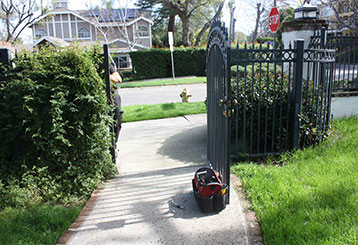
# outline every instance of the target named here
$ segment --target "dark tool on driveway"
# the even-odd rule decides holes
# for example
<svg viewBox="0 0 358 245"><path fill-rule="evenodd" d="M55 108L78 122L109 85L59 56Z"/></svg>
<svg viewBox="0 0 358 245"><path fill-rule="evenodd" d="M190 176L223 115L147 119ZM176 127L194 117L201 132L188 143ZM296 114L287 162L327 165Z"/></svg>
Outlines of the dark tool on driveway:
<svg viewBox="0 0 358 245"><path fill-rule="evenodd" d="M195 173L194 178L192 181L193 189L195 198L200 209L204 212L221 211L226 207L227 200L227 189L228 191L227 185L222 183L222 176L217 172L211 168L207 167L199 168Z"/></svg>

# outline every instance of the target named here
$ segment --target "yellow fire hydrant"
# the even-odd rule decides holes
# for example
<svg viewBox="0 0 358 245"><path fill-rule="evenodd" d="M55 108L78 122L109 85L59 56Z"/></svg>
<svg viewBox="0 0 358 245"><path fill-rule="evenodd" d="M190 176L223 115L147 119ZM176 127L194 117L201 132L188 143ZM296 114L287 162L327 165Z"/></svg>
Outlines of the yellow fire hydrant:
<svg viewBox="0 0 358 245"><path fill-rule="evenodd" d="M182 97L182 102L189 102L189 98L193 96L189 94L189 90L188 90L185 88L184 88L180 95L181 99Z"/></svg>

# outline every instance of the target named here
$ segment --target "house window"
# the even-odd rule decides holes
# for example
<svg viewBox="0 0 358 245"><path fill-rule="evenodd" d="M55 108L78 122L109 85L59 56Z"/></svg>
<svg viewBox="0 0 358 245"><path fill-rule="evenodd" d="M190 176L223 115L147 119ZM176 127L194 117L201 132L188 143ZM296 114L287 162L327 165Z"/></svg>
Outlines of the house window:
<svg viewBox="0 0 358 245"><path fill-rule="evenodd" d="M117 68L127 68L131 67L129 65L129 59L128 55L119 55L114 57L114 61L116 64Z"/></svg>
<svg viewBox="0 0 358 245"><path fill-rule="evenodd" d="M90 31L86 28L80 28L78 32L78 38L90 38Z"/></svg>
<svg viewBox="0 0 358 245"><path fill-rule="evenodd" d="M148 26L143 25L139 25L137 29L138 36L141 37L149 37L149 30Z"/></svg>
<svg viewBox="0 0 358 245"><path fill-rule="evenodd" d="M39 29L36 34L36 38L39 39L42 37L47 35L47 32L43 29Z"/></svg>

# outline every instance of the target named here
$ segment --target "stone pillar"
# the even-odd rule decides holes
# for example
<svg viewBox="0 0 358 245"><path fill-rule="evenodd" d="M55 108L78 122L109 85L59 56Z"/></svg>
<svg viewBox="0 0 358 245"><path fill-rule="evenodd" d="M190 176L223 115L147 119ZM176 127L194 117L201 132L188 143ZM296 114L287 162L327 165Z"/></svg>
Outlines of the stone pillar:
<svg viewBox="0 0 358 245"><path fill-rule="evenodd" d="M313 36L315 30L317 31L324 27L327 29L328 25L326 24L325 20L318 20L319 15L318 8L309 4L304 4L303 6L298 8L294 10L294 20L290 22L283 23L282 32L282 42L287 49L289 45L291 43L297 39L302 39L305 41L304 48L307 49L311 36Z"/></svg>
<svg viewBox="0 0 358 245"><path fill-rule="evenodd" d="M318 8L309 4L304 4L303 6L298 8L294 10L294 20L290 22L283 23L282 30L282 43L285 49L289 48L289 44L291 43L293 49L295 40L304 40L304 49L308 49L308 47L311 37L316 33L314 32L322 29L322 27L329 28L325 20L320 20ZM313 72L311 68L311 74L307 74L307 63L305 63L303 67L304 79L312 79ZM285 73L288 73L288 65L284 65L283 69Z"/></svg>

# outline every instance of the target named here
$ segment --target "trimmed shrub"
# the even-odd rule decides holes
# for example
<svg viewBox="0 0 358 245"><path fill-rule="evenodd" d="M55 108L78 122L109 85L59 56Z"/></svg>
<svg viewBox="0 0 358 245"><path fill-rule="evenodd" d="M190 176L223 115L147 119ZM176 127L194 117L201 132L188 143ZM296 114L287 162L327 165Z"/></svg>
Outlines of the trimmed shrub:
<svg viewBox="0 0 358 245"><path fill-rule="evenodd" d="M291 148L292 104L292 82L289 81L287 75L282 75L279 68L276 74L271 70L262 73L261 81L259 70L255 69L252 77L252 70L248 73L246 81L242 75L239 79L232 79L231 84L234 96L238 101L236 113L233 117L232 130L232 139L238 138L238 148L236 153L248 153L251 144L253 153L274 152L283 152ZM323 125L323 121L327 116L327 109L321 110L320 105L326 103L321 95L322 88L318 88L313 91L313 81L308 81L304 80L302 98L302 108L300 116L300 148L318 143L327 136L328 125ZM246 145L242 145L245 138ZM235 130L238 123L238 131ZM241 67L238 71L241 72ZM288 147L286 149L286 142Z"/></svg>
<svg viewBox="0 0 358 245"><path fill-rule="evenodd" d="M130 55L132 61L133 71L133 79L146 79L155 78L170 77L172 76L171 57L169 49L149 49L139 51L131 52ZM205 76L206 62L206 52L205 48L176 48L173 53L175 70L175 76L187 76L191 75L200 76Z"/></svg>
<svg viewBox="0 0 358 245"><path fill-rule="evenodd" d="M30 189L27 185L47 191L39 191L39 196L45 200L61 199L65 196L75 195L80 196L86 195L105 178L111 176L115 173L115 167L111 160L109 149L111 144L111 136L109 130L109 126L112 120L108 114L112 108L108 105L105 90L105 84L97 72L98 65L99 59L93 59L93 55L78 48L73 48L61 51L49 48L37 52L20 54L15 61L15 67L6 70L6 81L0 81L0 125L1 129L0 136L0 180L3 184L2 192L10 183L15 183L21 188Z"/></svg>
<svg viewBox="0 0 358 245"><path fill-rule="evenodd" d="M257 37L256 40L258 43L273 42L273 37Z"/></svg>

